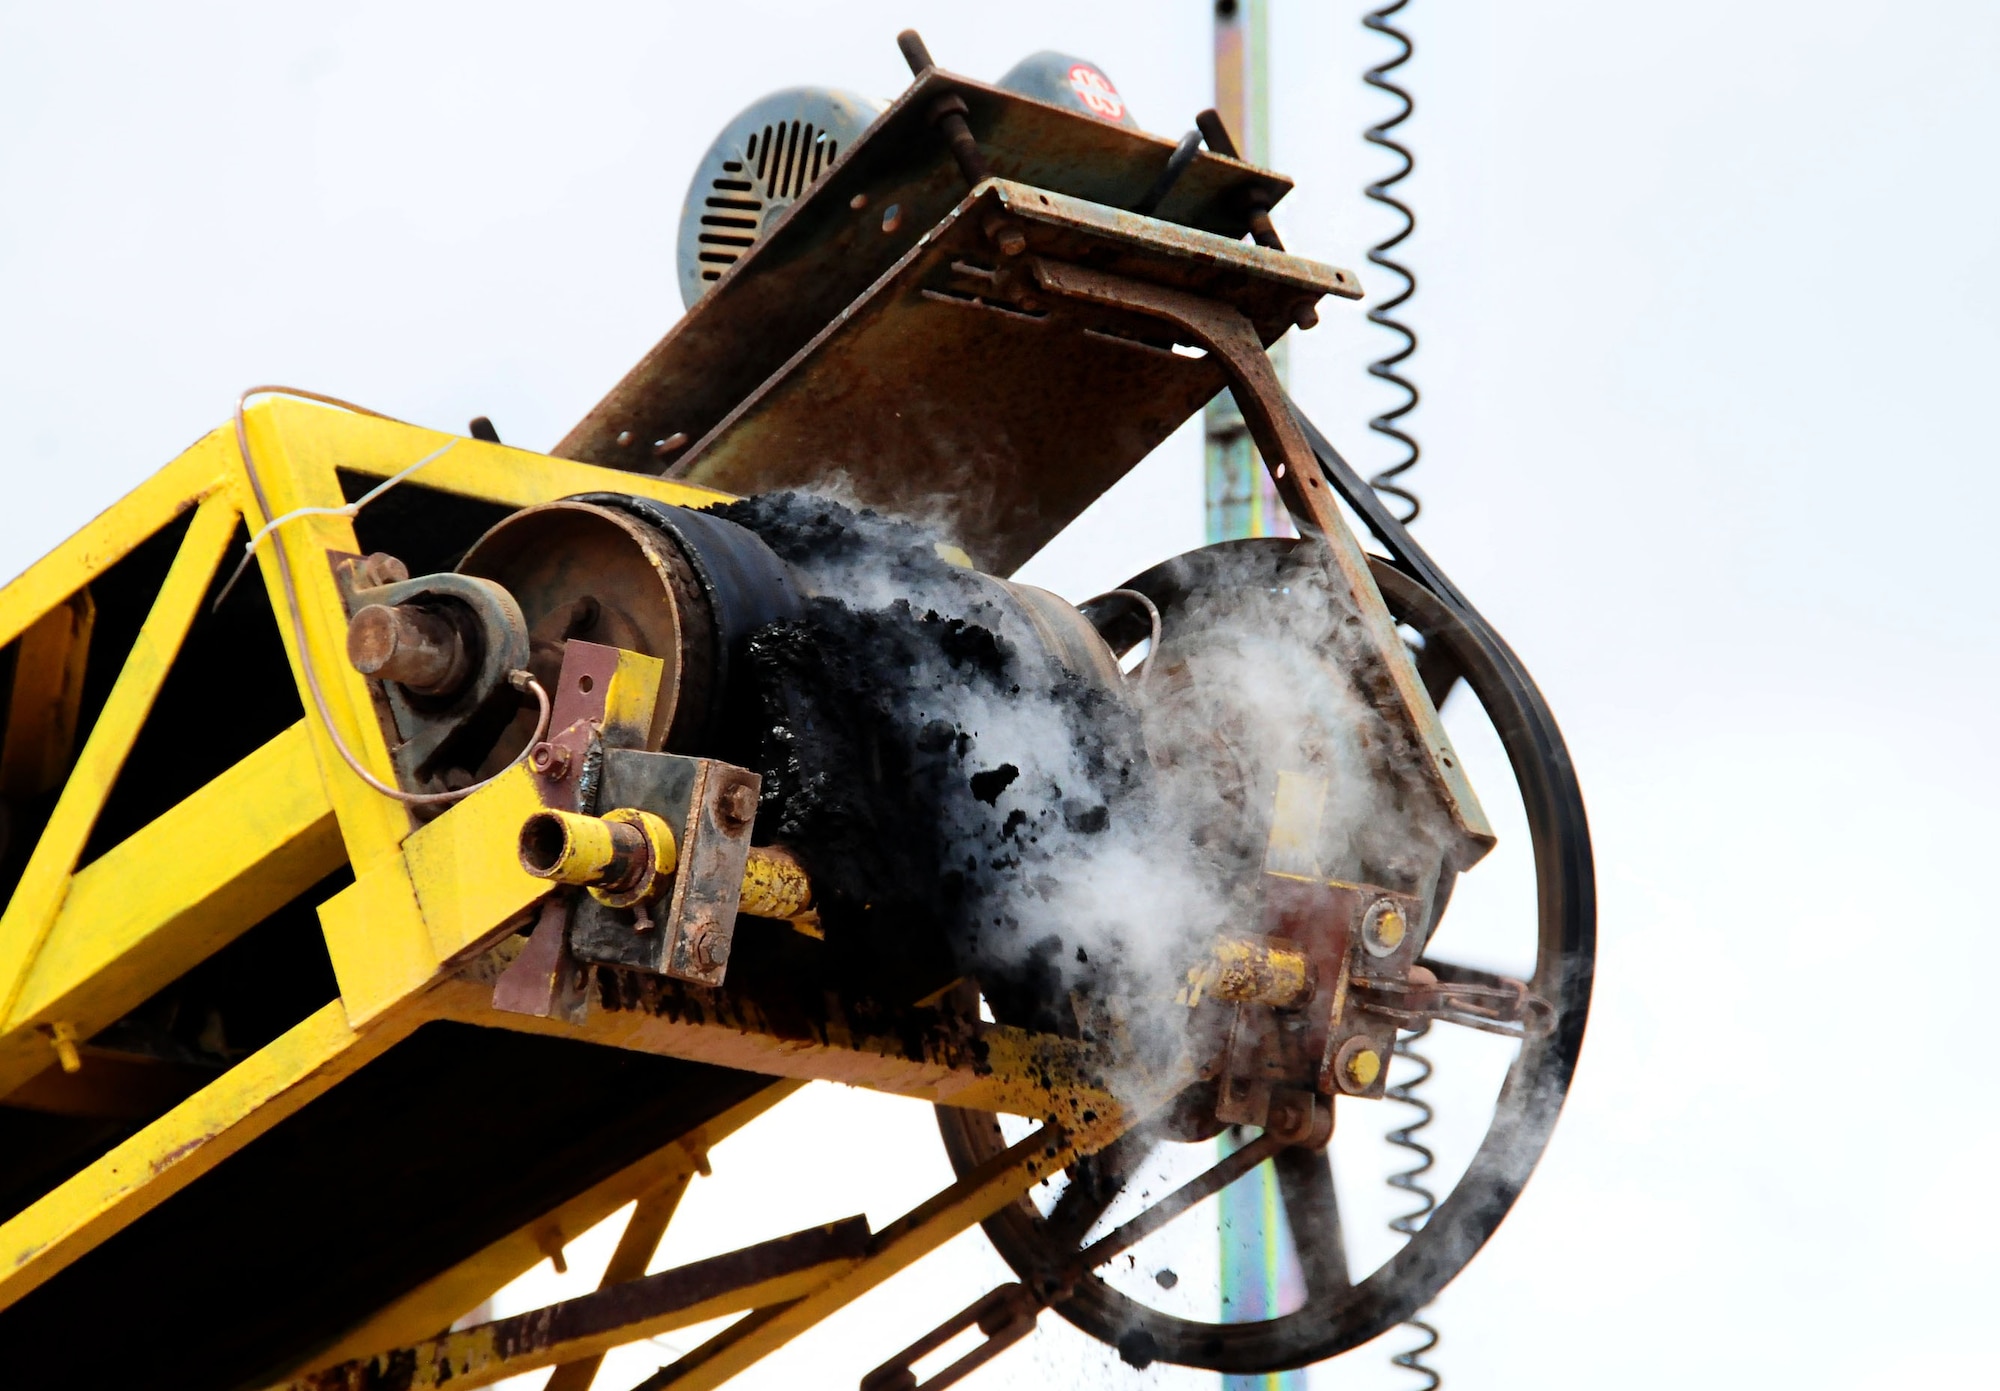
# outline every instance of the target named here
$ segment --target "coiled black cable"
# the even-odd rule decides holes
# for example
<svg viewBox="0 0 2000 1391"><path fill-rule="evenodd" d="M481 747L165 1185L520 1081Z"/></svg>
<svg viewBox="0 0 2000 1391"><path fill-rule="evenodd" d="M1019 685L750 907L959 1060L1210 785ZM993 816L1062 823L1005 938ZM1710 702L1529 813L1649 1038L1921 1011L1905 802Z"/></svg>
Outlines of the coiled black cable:
<svg viewBox="0 0 2000 1391"><path fill-rule="evenodd" d="M1414 102L1408 91L1389 78L1414 55L1411 38L1391 21L1409 1L1393 0L1362 16L1362 25L1396 43L1397 53L1364 73L1364 82L1397 99L1398 109L1363 133L1365 140L1396 155L1400 163L1388 175L1366 186L1366 197L1400 214L1404 225L1367 251L1368 260L1402 278L1402 289L1368 309L1369 321L1400 336L1404 345L1370 364L1369 374L1403 391L1405 400L1370 420L1370 429L1403 445L1406 456L1367 480L1376 493L1404 504L1396 520L1407 525L1421 514L1421 500L1402 479L1420 461L1419 442L1400 425L1421 401L1417 387L1399 370L1419 347L1414 330L1393 315L1416 293L1415 273L1389 255L1414 232L1416 220L1413 210L1390 191L1414 171L1414 155L1391 134L1414 114ZM1388 1135L1389 1143L1414 1153L1416 1165L1390 1177L1389 1184L1419 1200L1421 1206L1392 1220L1391 1229L1406 1237L1414 1236L1437 1205L1435 1195L1419 1181L1435 1163L1432 1152L1413 1138L1416 1132L1431 1124L1434 1110L1414 1093L1432 1074L1432 1065L1412 1045L1427 1032L1428 1024L1398 1038L1393 1052L1422 1069L1386 1091L1388 1096L1418 1111L1416 1119ZM1404 1324L1425 1340L1393 1357L1394 1364L1427 1378L1420 1391L1436 1391L1443 1378L1421 1359L1438 1345L1440 1335L1434 1326L1412 1317Z"/></svg>
<svg viewBox="0 0 2000 1391"><path fill-rule="evenodd" d="M1412 234L1417 223L1413 211L1390 191L1413 172L1415 162L1409 150L1390 134L1413 114L1414 106L1410 93L1387 76L1410 60L1414 49L1408 36L1390 21L1409 1L1393 0L1364 15L1362 25L1396 42L1400 51L1364 74L1364 82L1398 99L1400 109L1365 131L1363 139L1398 156L1401 165L1388 175L1367 186L1366 197L1401 214L1403 226L1368 250L1367 260L1403 278L1403 289L1368 309L1368 320L1401 336L1404 346L1368 365L1369 373L1406 393L1404 402L1372 418L1369 428L1401 444L1408 451L1403 459L1368 479L1377 492L1400 501L1407 507L1397 520L1407 524L1421 513L1420 499L1400 479L1418 463L1421 450L1416 440L1401 427L1400 421L1417 407L1420 397L1417 387L1398 371L1419 347L1415 332L1392 315L1413 297L1417 282L1411 270L1388 255Z"/></svg>
<svg viewBox="0 0 2000 1391"><path fill-rule="evenodd" d="M1393 1054L1414 1064L1422 1070L1385 1090L1386 1097L1410 1107L1418 1113L1413 1120L1388 1134L1388 1143L1411 1152L1416 1161L1412 1167L1390 1176L1388 1183L1419 1201L1420 1206L1391 1220L1390 1229L1406 1237L1414 1236L1437 1205L1435 1195L1419 1179L1433 1167L1434 1153L1414 1138L1416 1132L1432 1124L1434 1109L1414 1093L1432 1074L1432 1064L1412 1046L1428 1032L1429 1022L1397 1038ZM1435 1327L1414 1317L1402 1325L1424 1336L1428 1340L1393 1357L1394 1364L1427 1377L1427 1382L1417 1391L1436 1391L1442 1380L1440 1373L1422 1362L1422 1357L1437 1346L1440 1335Z"/></svg>

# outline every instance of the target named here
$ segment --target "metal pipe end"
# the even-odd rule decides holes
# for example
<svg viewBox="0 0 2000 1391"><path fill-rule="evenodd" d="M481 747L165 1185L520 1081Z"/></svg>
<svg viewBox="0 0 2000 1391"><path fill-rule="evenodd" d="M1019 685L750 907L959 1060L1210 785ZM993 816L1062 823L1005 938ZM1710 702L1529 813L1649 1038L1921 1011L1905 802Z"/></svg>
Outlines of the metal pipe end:
<svg viewBox="0 0 2000 1391"><path fill-rule="evenodd" d="M532 813L522 824L518 842L519 863L529 875L562 883L587 886L602 883L618 857L612 824L596 817L547 809Z"/></svg>

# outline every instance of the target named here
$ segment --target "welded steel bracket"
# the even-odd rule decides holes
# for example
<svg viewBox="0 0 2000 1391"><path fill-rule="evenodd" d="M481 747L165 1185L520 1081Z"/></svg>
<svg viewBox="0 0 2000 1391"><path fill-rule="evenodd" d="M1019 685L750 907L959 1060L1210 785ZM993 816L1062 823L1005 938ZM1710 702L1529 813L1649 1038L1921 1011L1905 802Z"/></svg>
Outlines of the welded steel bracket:
<svg viewBox="0 0 2000 1391"><path fill-rule="evenodd" d="M606 747L643 746L650 730L662 669L659 658L572 638L567 641L553 699L549 738L530 752L528 765L544 806L565 811L595 813ZM585 1010L587 968L570 952L569 935L577 893L557 892L544 902L524 949L494 986L494 1007L510 1012L577 1021Z"/></svg>
<svg viewBox="0 0 2000 1391"><path fill-rule="evenodd" d="M671 892L656 903L620 909L586 896L576 901L570 933L570 949L580 961L639 969L700 985L719 986L726 975L761 781L757 774L721 761L626 749L605 750L599 808L637 808L662 817L673 830L679 855Z"/></svg>
<svg viewBox="0 0 2000 1391"><path fill-rule="evenodd" d="M1169 286L1038 256L1032 264L1036 284L1051 295L1165 322L1190 346L1202 348L1220 365L1250 433L1288 507L1305 532L1323 541L1332 577L1350 598L1361 621L1362 644L1369 669L1359 674L1361 688L1409 743L1409 748L1457 832L1449 852L1453 866L1462 871L1478 861L1493 845L1495 837L1382 599L1362 549L1345 524L1254 325L1243 311L1230 303Z"/></svg>

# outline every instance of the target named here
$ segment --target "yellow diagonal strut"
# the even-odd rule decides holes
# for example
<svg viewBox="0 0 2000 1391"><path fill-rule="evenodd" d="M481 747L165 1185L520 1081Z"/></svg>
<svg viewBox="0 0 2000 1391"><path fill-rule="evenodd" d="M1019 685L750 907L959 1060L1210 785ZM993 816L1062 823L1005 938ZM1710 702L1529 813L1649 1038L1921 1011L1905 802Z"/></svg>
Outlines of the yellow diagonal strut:
<svg viewBox="0 0 2000 1391"><path fill-rule="evenodd" d="M82 750L0 922L0 1018L14 1014L32 964L56 918L77 863L115 781L193 621L238 519L234 504L218 494L201 503L166 578Z"/></svg>

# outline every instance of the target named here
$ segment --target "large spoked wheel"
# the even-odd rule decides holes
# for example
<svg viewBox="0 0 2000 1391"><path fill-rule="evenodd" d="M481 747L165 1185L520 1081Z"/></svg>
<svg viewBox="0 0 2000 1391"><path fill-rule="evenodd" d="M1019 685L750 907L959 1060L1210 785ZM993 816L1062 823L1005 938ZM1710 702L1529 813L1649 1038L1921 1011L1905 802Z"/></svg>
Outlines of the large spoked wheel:
<svg viewBox="0 0 2000 1391"><path fill-rule="evenodd" d="M1282 1150L1273 1160L1276 1185L1304 1284L1303 1304L1274 1318L1213 1323L1152 1308L1095 1273L1076 1281L1072 1295L1052 1305L1063 1317L1140 1365L1154 1359L1228 1373L1255 1374L1300 1367L1357 1347L1412 1316L1463 1268L1501 1223L1546 1147L1570 1082L1584 1032L1594 961L1595 907L1589 840L1576 780L1554 719L1515 657L1478 617L1441 598L1402 570L1377 558L1374 577L1395 620L1421 636L1420 670L1438 705L1460 680L1484 709L1506 752L1526 813L1534 854L1538 923L1532 990L1557 1008L1553 1033L1524 1039L1498 1096L1491 1126L1461 1180L1402 1249L1364 1280L1352 1283L1335 1195L1330 1151ZM1047 1213L1024 1197L983 1224L998 1253L1032 1288L1045 1290L1060 1279L1095 1221L1109 1209L1161 1133L1145 1127L1069 1171L1067 1186ZM961 1175L1006 1147L1001 1125L993 1115L939 1108L940 1127L951 1162ZM1426 962L1444 980L1492 981L1486 972L1433 959ZM1301 544L1267 540L1226 544L1280 547ZM1146 575L1129 586L1146 591Z"/></svg>

